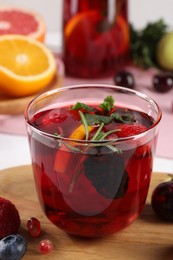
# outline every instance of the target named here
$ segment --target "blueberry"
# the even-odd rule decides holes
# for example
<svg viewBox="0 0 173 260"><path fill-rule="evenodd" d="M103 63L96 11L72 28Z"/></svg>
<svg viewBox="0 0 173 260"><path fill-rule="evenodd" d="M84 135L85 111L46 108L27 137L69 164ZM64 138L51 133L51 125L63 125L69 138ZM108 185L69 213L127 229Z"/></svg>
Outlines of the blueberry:
<svg viewBox="0 0 173 260"><path fill-rule="evenodd" d="M26 240L20 235L19 234L15 235L10 235L4 238L0 241L0 260L18 260L22 258L26 252L27 248L27 244Z"/></svg>

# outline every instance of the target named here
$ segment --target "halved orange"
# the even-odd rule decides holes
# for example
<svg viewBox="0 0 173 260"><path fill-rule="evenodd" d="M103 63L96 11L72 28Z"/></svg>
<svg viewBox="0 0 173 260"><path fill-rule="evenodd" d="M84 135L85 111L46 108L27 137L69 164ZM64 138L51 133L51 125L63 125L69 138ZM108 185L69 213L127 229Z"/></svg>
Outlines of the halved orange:
<svg viewBox="0 0 173 260"><path fill-rule="evenodd" d="M27 9L19 7L13 6L6 6L1 5L0 8L0 35L9 34L17 34L29 36L33 38L43 42L45 38L46 30L46 24L44 18L38 13L34 11L31 11Z"/></svg>
<svg viewBox="0 0 173 260"><path fill-rule="evenodd" d="M56 73L56 62L54 57L50 50L42 43L28 36L14 35L5 35L0 37L0 90L6 94L13 97L19 97L28 96L36 93L41 90L49 84L54 77Z"/></svg>
<svg viewBox="0 0 173 260"><path fill-rule="evenodd" d="M129 43L129 31L128 26L125 20L122 16L116 16L114 24L106 24L106 22L99 12L95 10L92 10L87 12L82 12L72 17L66 25L64 31L64 38L66 45L67 51L73 56L77 57L81 59L91 59L95 61L97 59L103 60L109 55L116 57L121 55L127 51Z"/></svg>

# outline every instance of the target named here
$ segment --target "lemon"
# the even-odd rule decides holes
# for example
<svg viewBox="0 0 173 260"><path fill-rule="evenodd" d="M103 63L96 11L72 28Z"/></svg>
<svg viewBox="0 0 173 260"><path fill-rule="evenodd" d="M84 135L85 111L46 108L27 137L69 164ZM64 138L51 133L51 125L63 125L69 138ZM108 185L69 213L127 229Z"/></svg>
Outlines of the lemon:
<svg viewBox="0 0 173 260"><path fill-rule="evenodd" d="M173 32L168 32L170 33L166 33L161 39L158 44L156 55L158 64L161 68L168 70L173 70Z"/></svg>

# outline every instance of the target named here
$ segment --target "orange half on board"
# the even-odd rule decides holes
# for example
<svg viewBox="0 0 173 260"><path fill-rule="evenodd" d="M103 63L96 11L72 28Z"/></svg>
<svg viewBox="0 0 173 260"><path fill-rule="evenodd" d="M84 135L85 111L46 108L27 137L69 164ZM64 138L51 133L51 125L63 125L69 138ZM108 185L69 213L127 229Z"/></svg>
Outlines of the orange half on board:
<svg viewBox="0 0 173 260"><path fill-rule="evenodd" d="M1 92L12 97L21 97L28 96L34 94L38 92L48 85L53 79L56 73L56 62L55 58L49 49L42 43L27 36L15 35L5 35L0 37L0 92Z"/></svg>

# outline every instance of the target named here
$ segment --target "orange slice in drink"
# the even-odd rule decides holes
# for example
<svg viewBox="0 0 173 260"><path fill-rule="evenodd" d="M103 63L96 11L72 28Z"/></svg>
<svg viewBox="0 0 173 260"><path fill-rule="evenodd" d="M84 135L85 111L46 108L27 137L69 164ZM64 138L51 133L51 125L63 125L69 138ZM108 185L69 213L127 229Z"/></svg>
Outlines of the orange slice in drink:
<svg viewBox="0 0 173 260"><path fill-rule="evenodd" d="M42 43L38 41L26 36L16 35L5 35L0 37L0 90L7 95L14 97L22 97L31 95L36 93L41 90L45 87L51 82L55 75L56 71L56 62L54 57L50 50Z"/></svg>
<svg viewBox="0 0 173 260"><path fill-rule="evenodd" d="M85 129L83 124L81 125L74 130L72 134L71 134L69 138L72 139L77 140L81 140L85 138L86 134ZM91 132L94 128L93 126L88 126L88 131Z"/></svg>
<svg viewBox="0 0 173 260"><path fill-rule="evenodd" d="M112 47L115 51L115 56L118 56L122 54L128 49L129 43L129 37L130 39L129 33L129 29L127 24L125 20L122 16L117 16L116 19L115 26L108 32L107 31L107 35L104 36L107 38L108 38L108 34L111 36L112 37L110 43L110 48Z"/></svg>
<svg viewBox="0 0 173 260"><path fill-rule="evenodd" d="M79 13L71 18L65 27L64 34L65 41L67 50L68 51L73 55L78 57L79 58L85 58L87 55L88 50L90 42L92 41L92 39L97 33L95 30L96 25L100 19L100 15L98 11L92 10L91 11Z"/></svg>
<svg viewBox="0 0 173 260"><path fill-rule="evenodd" d="M58 151L55 158L54 170L57 172L62 173L64 173L71 156L69 149L64 145L60 148L62 149ZM72 133L69 137L72 140L81 140L85 138L86 134L85 129L83 125L79 125ZM94 128L93 126L88 126L88 131L91 132Z"/></svg>
<svg viewBox="0 0 173 260"><path fill-rule="evenodd" d="M94 59L98 61L96 62L102 61L108 59L116 58L120 56L128 51L129 43L129 31L128 26L126 22L123 17L119 16L117 16L115 22L115 24L111 26L107 25L107 29L102 32L98 33L94 40L93 41L93 45L91 49L93 50L91 54L90 53L90 57L94 57Z"/></svg>
<svg viewBox="0 0 173 260"><path fill-rule="evenodd" d="M86 59L94 60L98 59L102 60L107 58L108 55L111 55L112 57L116 57L124 53L128 49L129 41L129 31L128 26L125 20L122 16L117 16L114 24L110 24L100 15L98 11L91 11L80 13L70 19L65 28L64 34L67 52L69 52L71 56L74 56L78 58L88 60Z"/></svg>

